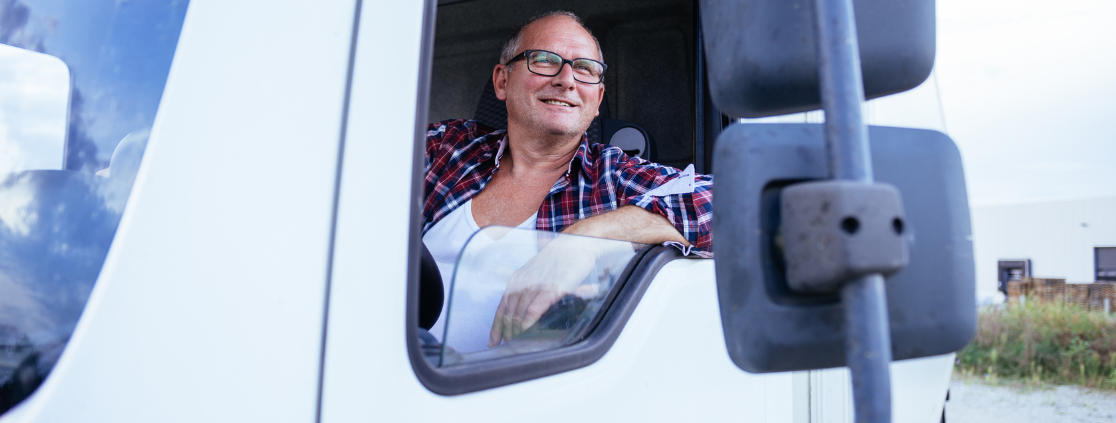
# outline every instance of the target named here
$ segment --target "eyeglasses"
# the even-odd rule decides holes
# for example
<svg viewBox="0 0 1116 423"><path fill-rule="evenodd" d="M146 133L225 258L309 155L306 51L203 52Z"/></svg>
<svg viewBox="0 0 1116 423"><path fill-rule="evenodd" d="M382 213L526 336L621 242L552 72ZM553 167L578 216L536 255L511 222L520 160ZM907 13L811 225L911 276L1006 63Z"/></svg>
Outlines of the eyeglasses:
<svg viewBox="0 0 1116 423"><path fill-rule="evenodd" d="M536 74L550 77L558 75L566 63L569 63L573 72L573 76L576 81L589 84L600 84L603 80L603 74L608 66L598 61L585 58L565 59L556 53L543 50L526 50L507 61L506 66L518 60L526 59L528 70Z"/></svg>

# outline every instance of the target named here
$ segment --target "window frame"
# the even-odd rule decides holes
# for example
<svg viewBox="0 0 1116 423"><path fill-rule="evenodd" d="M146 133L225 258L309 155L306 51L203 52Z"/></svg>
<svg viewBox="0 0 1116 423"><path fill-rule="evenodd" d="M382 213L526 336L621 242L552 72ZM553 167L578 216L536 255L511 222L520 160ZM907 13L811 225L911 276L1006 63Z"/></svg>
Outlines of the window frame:
<svg viewBox="0 0 1116 423"><path fill-rule="evenodd" d="M556 349L443 368L432 366L424 356L418 335L421 237L425 146L433 64L434 41L438 0L425 0L415 117L408 250L405 332L409 361L418 380L430 391L440 395L452 396L494 388L540 378L585 367L598 361L613 345L657 273L663 266L676 259L685 258L679 249L663 246L653 246L639 251L618 278L614 296L594 319L599 320L586 336L573 344Z"/></svg>
<svg viewBox="0 0 1116 423"><path fill-rule="evenodd" d="M602 307L602 312L596 317L599 321L583 339L571 345L552 350L501 358L494 360L463 364L445 368L434 367L424 358L418 338L418 301L419 277L417 269L413 269L408 278L408 307L406 321L408 354L413 370L420 381L432 392L443 395L458 395L507 385L548 376L588 366L601 358L613 345L658 271L669 262L683 257L679 249L663 246L654 246L640 251L628 265L618 279L614 298ZM412 233L410 243L421 242L421 237Z"/></svg>

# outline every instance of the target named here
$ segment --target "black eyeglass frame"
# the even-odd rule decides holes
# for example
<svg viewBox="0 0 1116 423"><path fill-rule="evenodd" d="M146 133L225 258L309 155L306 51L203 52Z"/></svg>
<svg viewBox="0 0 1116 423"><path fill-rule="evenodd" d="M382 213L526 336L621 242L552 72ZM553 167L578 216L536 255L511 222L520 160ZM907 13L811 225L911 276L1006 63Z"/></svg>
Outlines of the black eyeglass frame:
<svg viewBox="0 0 1116 423"><path fill-rule="evenodd" d="M550 75L532 70L529 61L527 61L527 67L530 72L538 75L550 77L557 76L568 63L573 71L573 61L586 60L599 64L601 67L600 80L596 82L589 82L578 79L576 70L573 72L575 81L587 84L599 84L603 83L604 75L607 69L607 65L597 60L585 58L581 58L567 59L563 58L558 54L548 50L528 49L512 57L503 65L507 66L516 61L521 60L526 60L528 55L534 52L543 52L551 54L559 58L562 62L556 72Z"/></svg>

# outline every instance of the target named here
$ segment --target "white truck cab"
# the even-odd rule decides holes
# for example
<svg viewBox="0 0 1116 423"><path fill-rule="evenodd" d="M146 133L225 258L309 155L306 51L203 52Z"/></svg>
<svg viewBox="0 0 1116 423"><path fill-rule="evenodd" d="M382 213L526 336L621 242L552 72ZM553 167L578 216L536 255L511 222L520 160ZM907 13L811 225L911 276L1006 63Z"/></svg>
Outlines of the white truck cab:
<svg viewBox="0 0 1116 423"><path fill-rule="evenodd" d="M709 102L702 74L697 2L691 0L526 2L499 0L269 2L265 1L11 1L0 4L0 209L0 422L302 421L682 421L851 422L851 389L845 368L751 375L736 366L726 350L712 259L693 259L665 247L634 249L618 259L581 334L542 348L453 364L427 359L418 335L422 150L428 121L473 117L504 39L516 24L540 12L566 8L581 15L605 47L607 105L615 121L632 123L646 140L640 153L654 161L716 175L711 145L728 120ZM942 419L953 355L892 362L893 421L930 423Z"/></svg>

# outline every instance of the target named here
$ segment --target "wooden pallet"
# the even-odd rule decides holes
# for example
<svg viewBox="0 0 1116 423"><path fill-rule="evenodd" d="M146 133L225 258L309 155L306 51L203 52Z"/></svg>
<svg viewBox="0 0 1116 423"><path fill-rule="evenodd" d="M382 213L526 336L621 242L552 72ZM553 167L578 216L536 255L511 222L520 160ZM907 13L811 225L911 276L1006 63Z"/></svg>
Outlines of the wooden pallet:
<svg viewBox="0 0 1116 423"><path fill-rule="evenodd" d="M1030 280L1033 284L1033 293L1037 300L1043 303L1060 303L1064 302L1065 296L1066 284L1064 279L1040 278L1031 278Z"/></svg>
<svg viewBox="0 0 1116 423"><path fill-rule="evenodd" d="M1091 284L1066 284L1064 288L1064 302L1067 304L1075 304L1083 307L1087 309L1089 308L1089 301Z"/></svg>
<svg viewBox="0 0 1116 423"><path fill-rule="evenodd" d="M1007 282L1007 302L1010 304L1020 304L1020 297L1026 297L1031 289L1032 284L1028 281L1013 280Z"/></svg>
<svg viewBox="0 0 1116 423"><path fill-rule="evenodd" d="M1086 300L1086 306L1089 310L1104 311L1104 300L1107 299L1109 301L1110 311L1116 311L1116 284L1100 283L1088 284L1089 290L1088 298Z"/></svg>
<svg viewBox="0 0 1116 423"><path fill-rule="evenodd" d="M1075 304L1088 310L1103 311L1105 298L1109 301L1110 311L1116 312L1116 284L1106 283L1067 284L1064 279L1044 278L1027 278L1017 281L1008 281L1007 286L1007 304L1020 304L1022 298L1034 303L1061 304Z"/></svg>

